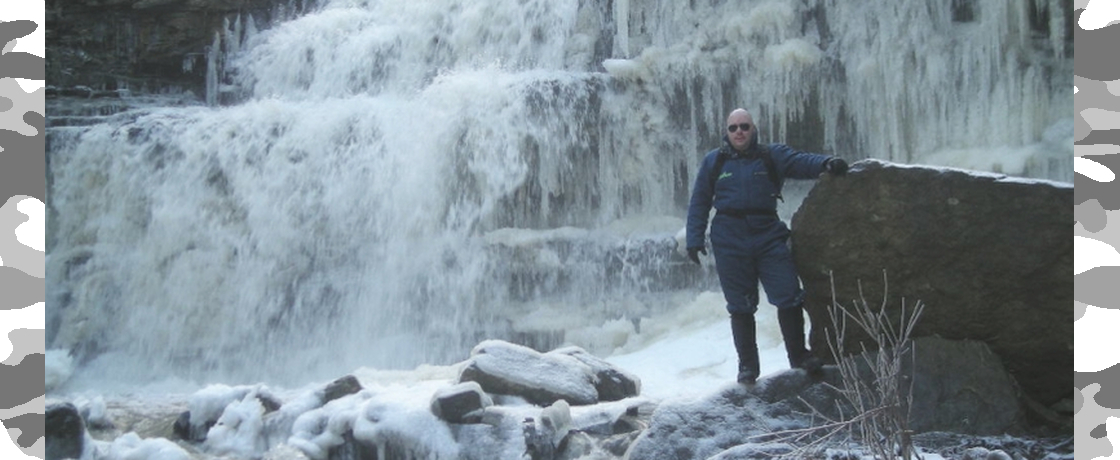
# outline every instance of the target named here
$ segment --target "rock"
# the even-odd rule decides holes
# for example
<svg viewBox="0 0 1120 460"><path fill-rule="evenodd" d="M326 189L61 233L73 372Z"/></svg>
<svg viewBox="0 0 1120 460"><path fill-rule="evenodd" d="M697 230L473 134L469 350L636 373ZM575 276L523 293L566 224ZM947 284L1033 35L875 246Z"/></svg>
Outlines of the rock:
<svg viewBox="0 0 1120 460"><path fill-rule="evenodd" d="M595 411L597 415L591 416L586 414L580 418L578 424L573 424L572 430L586 433L601 440L619 435L635 434L648 428L648 424L653 412L657 408L657 403L650 401L640 401L638 405L629 407L621 414L614 408Z"/></svg>
<svg viewBox="0 0 1120 460"><path fill-rule="evenodd" d="M282 403L276 396L269 393L261 393L257 395L257 399L261 404L265 414L273 412L277 410L281 407Z"/></svg>
<svg viewBox="0 0 1120 460"><path fill-rule="evenodd" d="M912 398L908 427L916 433L940 431L977 435L997 435L1024 431L1024 409L1018 397L1019 389L1000 361L984 343L975 341L954 341L933 337L925 337L912 340L913 356L906 354L901 363L899 390L903 399ZM853 413L851 405L845 404L838 408L836 402L844 403L843 396L827 386L815 385L803 371L786 371L759 382L753 392L762 400L789 411L801 410L800 401L804 401L832 419L841 419L840 408L849 416ZM875 351L868 351L869 355L853 355L851 359L859 364L868 388L879 389L865 363L876 361ZM825 366L823 381L840 389L846 388L836 366Z"/></svg>
<svg viewBox="0 0 1120 460"><path fill-rule="evenodd" d="M351 375L347 375L336 380L326 386L322 391L324 404L347 395L354 394L362 390L362 387L357 378Z"/></svg>
<svg viewBox="0 0 1120 460"><path fill-rule="evenodd" d="M565 400L559 400L542 410L540 418L541 426L546 430L551 433L551 441L554 445L559 446L563 440L571 431L572 418L570 411L570 407Z"/></svg>
<svg viewBox="0 0 1120 460"><path fill-rule="evenodd" d="M215 423L208 431L202 447L206 452L220 456L228 456L236 458L253 457L254 453L266 450L266 441L261 432L264 425L263 420L265 409L260 399L254 394L250 394L243 399L229 404Z"/></svg>
<svg viewBox="0 0 1120 460"><path fill-rule="evenodd" d="M615 435L632 433L632 432L645 430L648 426L645 420L634 415L624 414L611 425L611 434Z"/></svg>
<svg viewBox="0 0 1120 460"><path fill-rule="evenodd" d="M299 12L305 2L280 2L273 0L47 0L46 17L51 26L46 31L46 41L52 52L45 55L46 79L59 88L89 88L98 93L127 88L134 94L188 91L202 98L206 90L207 50L215 44L215 35L222 35L219 49L228 50L231 40L244 40L249 20L258 28L264 28L287 14ZM286 14L282 3L294 9Z"/></svg>
<svg viewBox="0 0 1120 460"><path fill-rule="evenodd" d="M933 337L925 337L912 340L913 357L907 353L902 360L898 391L903 400L911 398L909 428L916 433L935 432L949 432L974 435L998 435L1024 431L1024 409L1018 397L1019 389L999 360L984 343L975 341L954 341ZM865 363L878 361L874 351L869 351L870 355L855 355L851 357L858 365L868 387L878 394L874 378ZM804 399L830 417L836 418L838 414L827 412L832 404L826 394ZM825 366L826 373L836 372L834 366ZM845 405L844 410L851 414L850 405ZM842 380L838 388L844 389Z"/></svg>
<svg viewBox="0 0 1120 460"><path fill-rule="evenodd" d="M1071 206L1074 191L1071 185L957 170L898 165L875 160L857 162L845 177L824 176L817 182L791 220L791 245L806 292L806 307L813 326L809 342L822 358L827 356L825 328L830 324L827 307L832 304L833 287L839 303L847 306L860 297L860 283L870 306L884 305L894 319L903 305L911 309L918 300L926 307L912 337L937 336L955 340L984 341L1001 360L1027 394L1046 406L1068 397L1073 383L1073 311L1068 305L1073 296L1073 243L1068 234L1074 218ZM845 348L858 351L861 335L849 327ZM889 287L886 300L882 299L884 274Z"/></svg>
<svg viewBox="0 0 1120 460"><path fill-rule="evenodd" d="M598 393L593 383L595 377L588 366L569 355L554 353L543 354L526 347L498 340L488 340L477 345L459 377L460 382L476 381L487 393L519 396L534 404L548 406L559 400L564 400L573 405L587 405L597 403Z"/></svg>
<svg viewBox="0 0 1120 460"><path fill-rule="evenodd" d="M555 457L555 460L574 460L594 458L590 456L595 453L596 443L594 439L588 434L581 432L573 432L564 438Z"/></svg>
<svg viewBox="0 0 1120 460"><path fill-rule="evenodd" d="M911 428L916 432L941 431L980 435L999 435L1022 431L1024 413L1018 398L1018 387L1005 370L1000 359L981 341L953 341L932 337L927 337L914 340L916 364L911 372L908 360L903 361L905 374L913 378L913 403L911 411Z"/></svg>
<svg viewBox="0 0 1120 460"><path fill-rule="evenodd" d="M634 442L642 433L638 431L628 433L615 435L603 440L600 444L601 449L613 455L620 457L624 456L626 452Z"/></svg>
<svg viewBox="0 0 1120 460"><path fill-rule="evenodd" d="M204 437L200 439L196 439L192 433L190 421L190 411L183 411L173 424L173 432L179 439L196 442L204 440Z"/></svg>
<svg viewBox="0 0 1120 460"><path fill-rule="evenodd" d="M617 367L593 355L578 347L566 347L550 352L571 356L590 367L596 378L595 387L597 391L599 401L616 401L636 396L640 393L640 379L636 376Z"/></svg>
<svg viewBox="0 0 1120 460"><path fill-rule="evenodd" d="M194 393L191 397L188 404L189 410L181 414L173 426L173 433L183 439L198 442L206 440L208 431L214 427L229 405L236 403L251 395L259 403L263 413L271 413L277 411L281 406L281 401L265 387L261 385L231 387L216 383ZM322 390L323 393L329 393L329 390Z"/></svg>
<svg viewBox="0 0 1120 460"><path fill-rule="evenodd" d="M99 430L111 430L117 428L108 415L106 404L103 397L98 396L91 400L84 400L76 404L79 410L81 416L85 422L88 430L96 431Z"/></svg>
<svg viewBox="0 0 1120 460"><path fill-rule="evenodd" d="M532 460L547 460L563 458L576 458L585 454L592 444L589 437L582 433L575 442L568 442L571 432L571 419L570 408L565 400L559 400L553 404L543 409L539 417L539 421L532 418L526 418L523 422L523 434L525 439L526 451Z"/></svg>
<svg viewBox="0 0 1120 460"><path fill-rule="evenodd" d="M806 391L813 387L817 382L826 382L833 385L840 385L840 376L835 367L827 367L822 369L822 376L816 380L800 369L792 369L779 372L760 379L749 393L752 397L756 397L769 404L774 404L797 399L804 396ZM830 402L836 395L831 393L828 397L821 398L821 402Z"/></svg>
<svg viewBox="0 0 1120 460"><path fill-rule="evenodd" d="M551 442L551 433L542 430L541 427L533 418L530 417L523 420L522 427L522 432L524 439L525 451L530 460L548 460L553 458L556 454L555 447Z"/></svg>
<svg viewBox="0 0 1120 460"><path fill-rule="evenodd" d="M482 389L478 383L473 381L459 384L446 389L439 390L432 396L431 407L432 413L438 417L450 423L481 423L481 410L492 405L493 401Z"/></svg>
<svg viewBox="0 0 1120 460"><path fill-rule="evenodd" d="M86 431L84 422L77 408L72 404L67 402L48 405L45 409L45 460L51 460L71 458L80 458L83 451Z"/></svg>
<svg viewBox="0 0 1120 460"><path fill-rule="evenodd" d="M704 459L717 455L731 446L774 442L772 432L808 427L807 408L802 404L795 410L775 411L774 407L792 404L802 394L807 394L827 386L826 382L807 379L803 371L796 370L762 378L753 390L733 382L718 392L700 399L664 401L655 411L649 426L629 447L626 456L629 460L676 458L683 459Z"/></svg>

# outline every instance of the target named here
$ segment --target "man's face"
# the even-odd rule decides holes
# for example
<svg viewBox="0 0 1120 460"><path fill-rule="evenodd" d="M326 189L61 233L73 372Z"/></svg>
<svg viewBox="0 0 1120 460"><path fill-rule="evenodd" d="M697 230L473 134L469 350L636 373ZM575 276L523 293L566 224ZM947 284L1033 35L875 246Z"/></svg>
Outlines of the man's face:
<svg viewBox="0 0 1120 460"><path fill-rule="evenodd" d="M728 137L732 146L738 150L746 150L750 143L752 135L755 133L756 128L750 115L742 112L737 112L729 116L726 127Z"/></svg>

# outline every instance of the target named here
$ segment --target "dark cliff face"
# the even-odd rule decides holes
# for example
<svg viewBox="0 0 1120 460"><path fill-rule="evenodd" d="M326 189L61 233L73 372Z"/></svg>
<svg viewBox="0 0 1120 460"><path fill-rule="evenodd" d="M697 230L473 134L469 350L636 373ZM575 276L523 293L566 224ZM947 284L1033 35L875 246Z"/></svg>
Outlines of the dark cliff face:
<svg viewBox="0 0 1120 460"><path fill-rule="evenodd" d="M129 89L133 94L190 92L200 99L205 97L208 53L217 35L239 19L252 17L257 27L261 28L311 7L315 0L46 0L46 80L52 91L67 92L79 87L86 87L95 92Z"/></svg>

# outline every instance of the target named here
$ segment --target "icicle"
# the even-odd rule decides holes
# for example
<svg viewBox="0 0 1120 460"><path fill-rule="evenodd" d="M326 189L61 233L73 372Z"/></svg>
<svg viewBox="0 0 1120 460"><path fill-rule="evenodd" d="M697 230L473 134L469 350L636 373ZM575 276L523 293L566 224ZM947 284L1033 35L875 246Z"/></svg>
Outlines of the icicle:
<svg viewBox="0 0 1120 460"><path fill-rule="evenodd" d="M629 28L630 8L630 4L629 0L616 0L613 4L613 11L616 28L615 38L617 57L624 58L629 58L631 55L629 42L630 32Z"/></svg>
<svg viewBox="0 0 1120 460"><path fill-rule="evenodd" d="M206 92L206 102L208 106L217 106L220 88L219 75L220 77L221 36L221 32L215 32L213 43L207 51Z"/></svg>

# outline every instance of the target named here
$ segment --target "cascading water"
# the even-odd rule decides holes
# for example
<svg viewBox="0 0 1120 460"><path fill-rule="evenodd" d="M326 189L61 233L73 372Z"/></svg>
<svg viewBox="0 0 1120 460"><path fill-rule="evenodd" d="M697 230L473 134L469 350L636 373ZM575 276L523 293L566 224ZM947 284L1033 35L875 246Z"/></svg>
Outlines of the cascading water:
<svg viewBox="0 0 1120 460"><path fill-rule="evenodd" d="M1057 0L1025 2L921 1L838 2L833 0L716 2L549 0L336 1L259 33L252 18L239 18L217 36L208 105L129 110L88 125L49 129L48 348L72 349L91 371L134 380L170 374L200 379L305 381L332 377L358 366L394 368L460 360L482 338L506 338L546 348L587 336L574 333L614 320L629 324L715 285L710 272L694 268L672 251L701 154L717 145L724 116L737 106L753 109L766 138L840 156L947 165L1072 181L1071 49L1070 11Z"/></svg>

